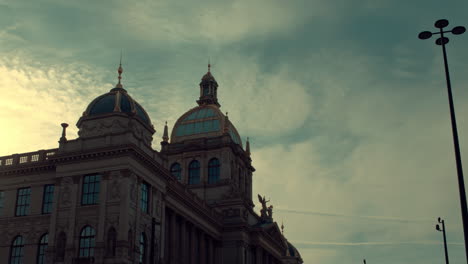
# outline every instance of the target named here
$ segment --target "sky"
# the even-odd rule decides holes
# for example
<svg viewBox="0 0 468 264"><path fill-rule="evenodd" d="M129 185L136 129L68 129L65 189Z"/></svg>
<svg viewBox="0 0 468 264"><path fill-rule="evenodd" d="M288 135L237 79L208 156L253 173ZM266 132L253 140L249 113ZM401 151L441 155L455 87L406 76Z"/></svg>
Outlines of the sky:
<svg viewBox="0 0 468 264"><path fill-rule="evenodd" d="M305 263L337 264L363 262L384 264L397 263L432 264L445 262L441 232L435 231L438 216L445 219L450 263L465 263L464 246L457 178L441 47L434 45L435 38L423 41L417 38L418 33L426 30L435 31L434 22L442 17L450 21L449 28L460 25L468 26L468 0L400 0L268 0L130 1L0 0L0 139L0 156L58 147L62 122L69 123L68 139L77 138L76 122L91 101L116 85L119 54L123 52L123 86L147 111L156 130L152 146L158 151L165 120L171 129L177 118L194 106L199 94L198 82L207 70L208 58L212 64L212 73L219 83L218 94L222 112L226 112L244 140L249 136L254 168L253 191L269 198L274 207L273 216L278 223L284 222L284 234L299 250ZM468 77L468 34L451 36L447 47L463 164L468 168Z"/></svg>

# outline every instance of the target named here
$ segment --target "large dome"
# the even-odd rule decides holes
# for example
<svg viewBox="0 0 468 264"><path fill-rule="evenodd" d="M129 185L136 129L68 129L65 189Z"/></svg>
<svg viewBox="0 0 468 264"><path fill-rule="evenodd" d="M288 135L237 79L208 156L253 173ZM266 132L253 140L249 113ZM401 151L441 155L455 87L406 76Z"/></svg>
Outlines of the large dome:
<svg viewBox="0 0 468 264"><path fill-rule="evenodd" d="M100 96L93 100L89 105L83 115L89 117L109 114L112 113L122 113L126 114L130 116L134 116L141 120L145 124L151 126L151 121L148 115L141 105L139 104L128 95L125 89L118 87L112 89L107 93Z"/></svg>
<svg viewBox="0 0 468 264"><path fill-rule="evenodd" d="M181 116L174 125L171 135L171 143L175 143L190 139L212 137L222 136L225 133L229 134L231 138L234 142L242 147L242 142L236 129L226 116L222 113L217 105L211 104L201 105L190 110Z"/></svg>

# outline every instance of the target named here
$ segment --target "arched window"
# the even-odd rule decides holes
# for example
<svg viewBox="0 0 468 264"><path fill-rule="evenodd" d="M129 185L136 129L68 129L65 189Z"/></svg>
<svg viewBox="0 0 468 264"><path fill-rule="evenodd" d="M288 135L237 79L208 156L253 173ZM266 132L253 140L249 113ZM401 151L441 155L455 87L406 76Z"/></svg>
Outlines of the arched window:
<svg viewBox="0 0 468 264"><path fill-rule="evenodd" d="M45 262L45 252L47 248L48 244L48 233L46 233L40 238L38 246L37 260L37 264L44 264Z"/></svg>
<svg viewBox="0 0 468 264"><path fill-rule="evenodd" d="M141 264L146 263L145 258L146 260L146 237L144 232L142 233L141 233L139 241L139 249L140 253L139 258L139 263Z"/></svg>
<svg viewBox="0 0 468 264"><path fill-rule="evenodd" d="M23 255L24 241L22 236L17 236L13 241L11 246L10 253L10 264L22 264L23 262Z"/></svg>
<svg viewBox="0 0 468 264"><path fill-rule="evenodd" d="M170 169L171 174L175 177L177 178L177 180L181 181L181 173L182 169L179 163L176 163L172 164L172 165Z"/></svg>
<svg viewBox="0 0 468 264"><path fill-rule="evenodd" d="M92 227L88 226L85 226L82 230L80 234L79 247L79 257L90 257L94 256L95 238L95 231Z"/></svg>
<svg viewBox="0 0 468 264"><path fill-rule="evenodd" d="M64 261L65 254L66 240L66 235L63 231L58 235L56 245L57 245L56 260L59 261Z"/></svg>
<svg viewBox="0 0 468 264"><path fill-rule="evenodd" d="M207 96L209 93L209 85L208 84L204 84L203 87L203 96Z"/></svg>
<svg viewBox="0 0 468 264"><path fill-rule="evenodd" d="M199 184L200 182L200 165L198 161L197 160L193 160L189 165L189 184Z"/></svg>
<svg viewBox="0 0 468 264"><path fill-rule="evenodd" d="M111 227L108 232L107 239L107 255L110 256L115 256L116 254L116 243L117 233L114 227Z"/></svg>
<svg viewBox="0 0 468 264"><path fill-rule="evenodd" d="M218 159L216 158L214 158L210 160L208 166L208 183L210 184L218 182L220 175L220 163Z"/></svg>

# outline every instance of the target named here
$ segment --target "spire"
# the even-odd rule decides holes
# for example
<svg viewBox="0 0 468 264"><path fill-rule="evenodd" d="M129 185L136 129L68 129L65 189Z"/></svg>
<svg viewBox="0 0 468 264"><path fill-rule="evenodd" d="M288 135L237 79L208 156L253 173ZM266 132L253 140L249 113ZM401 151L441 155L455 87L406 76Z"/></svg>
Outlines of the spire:
<svg viewBox="0 0 468 264"><path fill-rule="evenodd" d="M284 237L284 225L282 220L281 231L281 232Z"/></svg>
<svg viewBox="0 0 468 264"><path fill-rule="evenodd" d="M246 144L246 153L250 158L251 153L250 150L250 146L249 137L247 137Z"/></svg>
<svg viewBox="0 0 468 264"><path fill-rule="evenodd" d="M166 142L167 143L169 139L168 135L168 131L167 120L165 123L163 137L162 136L163 142Z"/></svg>
<svg viewBox="0 0 468 264"><path fill-rule="evenodd" d="M122 62L122 50L120 56L120 61L118 71L118 85L117 83L116 88L123 88L122 84L121 83L121 78L122 80L121 74L123 73Z"/></svg>

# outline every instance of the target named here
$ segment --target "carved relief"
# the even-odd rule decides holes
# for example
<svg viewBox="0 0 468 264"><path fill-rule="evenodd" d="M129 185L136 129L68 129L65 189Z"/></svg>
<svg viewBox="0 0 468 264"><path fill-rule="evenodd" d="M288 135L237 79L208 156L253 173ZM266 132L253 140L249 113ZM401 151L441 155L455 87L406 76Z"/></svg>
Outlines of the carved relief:
<svg viewBox="0 0 468 264"><path fill-rule="evenodd" d="M115 171L110 173L111 178L110 191L110 195L109 200L114 201L120 199L120 187L121 175L120 171Z"/></svg>
<svg viewBox="0 0 468 264"><path fill-rule="evenodd" d="M230 218L239 217L240 215L240 209L236 208L228 208L230 209L226 209L222 211L224 217L226 218Z"/></svg>
<svg viewBox="0 0 468 264"><path fill-rule="evenodd" d="M73 181L72 177L66 177L62 179L61 188L61 199L60 206L63 207L69 207L71 204L71 196Z"/></svg>
<svg viewBox="0 0 468 264"><path fill-rule="evenodd" d="M119 223L119 216L117 215L109 215L107 218L107 225L110 226L118 227Z"/></svg>
<svg viewBox="0 0 468 264"><path fill-rule="evenodd" d="M120 120L116 119L111 120L106 119L92 122L89 121L82 125L78 133L80 137L89 137L107 135L105 134L124 132L127 128Z"/></svg>

